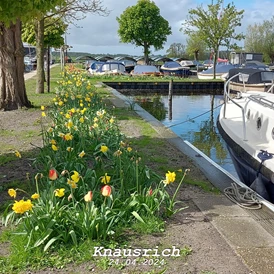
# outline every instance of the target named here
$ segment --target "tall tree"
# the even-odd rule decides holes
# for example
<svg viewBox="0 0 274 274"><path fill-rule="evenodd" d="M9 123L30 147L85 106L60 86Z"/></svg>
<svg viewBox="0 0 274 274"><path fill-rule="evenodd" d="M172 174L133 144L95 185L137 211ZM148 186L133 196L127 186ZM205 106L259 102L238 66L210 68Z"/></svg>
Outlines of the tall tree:
<svg viewBox="0 0 274 274"><path fill-rule="evenodd" d="M202 56L203 56L206 50L207 46L205 42L201 38L198 32L194 32L190 34L188 39L187 40L187 44L186 51L188 54L189 55L194 57L194 60L199 60L201 55Z"/></svg>
<svg viewBox="0 0 274 274"><path fill-rule="evenodd" d="M53 10L57 4L61 4L63 0L23 0L17 1L1 0L0 5L0 110L12 110L24 107L31 107L31 104L27 97L24 80L24 51L21 36L21 31L22 21L27 21L36 16L40 13L44 13L50 10Z"/></svg>
<svg viewBox="0 0 274 274"><path fill-rule="evenodd" d="M274 62L274 17L273 17L269 20L262 21L264 22L260 24L249 25L247 29L245 41L245 50L250 52L259 53L263 53L264 57L265 60L272 63Z"/></svg>
<svg viewBox="0 0 274 274"><path fill-rule="evenodd" d="M236 34L236 28L241 25L241 20L243 17L244 10L237 11L233 3L229 3L226 7L223 8L223 0L218 0L217 4L213 4L209 5L207 10L203 9L202 5L194 9L189 10L189 17L185 22L180 30L189 35L193 33L198 31L200 37L206 44L208 48L212 49L214 60L214 77L215 79L216 64L219 50L220 46L224 46L228 47L231 39L240 40L244 38L243 34Z"/></svg>
<svg viewBox="0 0 274 274"><path fill-rule="evenodd" d="M163 44L167 41L167 36L172 33L168 21L163 18L160 14L160 9L156 6L154 2L149 0L139 0L135 6L128 7L120 16L116 18L119 24L118 34L121 42L134 44L137 46L141 46L143 47L145 63L147 64L149 59L150 47L153 46L155 50L159 50L163 48Z"/></svg>
<svg viewBox="0 0 274 274"><path fill-rule="evenodd" d="M185 45L184 45L180 43L172 43L169 48L166 52L167 52L167 56L170 58L179 58L185 56L186 52L186 48Z"/></svg>

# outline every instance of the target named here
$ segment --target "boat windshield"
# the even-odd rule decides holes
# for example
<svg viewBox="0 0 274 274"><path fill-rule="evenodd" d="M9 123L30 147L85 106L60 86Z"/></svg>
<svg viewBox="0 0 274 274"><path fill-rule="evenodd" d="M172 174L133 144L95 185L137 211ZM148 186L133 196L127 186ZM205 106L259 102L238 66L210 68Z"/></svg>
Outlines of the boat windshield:
<svg viewBox="0 0 274 274"><path fill-rule="evenodd" d="M265 71L261 72L261 77L263 82L272 82L274 79L274 73L271 71Z"/></svg>

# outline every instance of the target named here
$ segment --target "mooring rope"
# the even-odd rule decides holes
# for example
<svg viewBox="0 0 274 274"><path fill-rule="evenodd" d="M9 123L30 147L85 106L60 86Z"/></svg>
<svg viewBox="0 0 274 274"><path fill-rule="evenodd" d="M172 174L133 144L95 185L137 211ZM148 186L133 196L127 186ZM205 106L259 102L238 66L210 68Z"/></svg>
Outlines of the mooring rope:
<svg viewBox="0 0 274 274"><path fill-rule="evenodd" d="M167 126L167 128L169 128L185 123L196 119L197 118L202 116L210 112L211 112L216 109L223 105L224 104L221 104L217 106L212 109L209 110L196 116L192 118L188 118L188 119L178 123L170 125L171 126Z"/></svg>
<svg viewBox="0 0 274 274"><path fill-rule="evenodd" d="M256 193L250 189L243 187L238 186L236 183L232 183L231 186L224 189L224 194L233 202L237 204L241 207L247 209L261 209L262 205L262 204L258 199Z"/></svg>

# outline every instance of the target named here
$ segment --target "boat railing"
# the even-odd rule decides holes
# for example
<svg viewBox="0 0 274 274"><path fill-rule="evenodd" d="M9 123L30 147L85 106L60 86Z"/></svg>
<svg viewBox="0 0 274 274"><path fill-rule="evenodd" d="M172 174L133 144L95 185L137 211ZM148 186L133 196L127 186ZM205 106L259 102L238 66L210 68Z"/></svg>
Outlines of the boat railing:
<svg viewBox="0 0 274 274"><path fill-rule="evenodd" d="M266 92L271 93L273 93L274 87L274 81L272 81L272 84Z"/></svg>
<svg viewBox="0 0 274 274"><path fill-rule="evenodd" d="M246 141L246 126L245 113L244 108L235 101L230 94L230 89L229 87L230 81L238 76L242 75L241 71L239 74L234 75L225 82L224 89L224 111L223 116L225 119L226 111L226 105L228 101L232 102L241 109L242 114L243 130L243 140ZM250 100L267 107L274 109L274 104L273 102L262 97L260 96L252 95L248 97L250 98ZM272 92L274 88L274 82L273 82L269 89L265 92ZM242 97L242 93L243 92L239 91L236 98L240 98ZM245 91L245 82L242 76L244 88Z"/></svg>
<svg viewBox="0 0 274 274"><path fill-rule="evenodd" d="M232 98L230 94L230 90L229 85L231 80L239 76L240 75L242 75L242 73L237 73L239 74L234 75L225 82L224 89L224 100L223 117L226 118L226 104L230 101L232 102L241 109L242 114L243 128L243 140L246 141L246 125L244 108L240 105ZM237 96L237 98L240 98L242 94L242 92L239 92ZM243 83L244 85L244 80Z"/></svg>
<svg viewBox="0 0 274 274"><path fill-rule="evenodd" d="M266 107L268 107L274 110L274 102L273 102L262 97L261 96L251 95L249 98L253 101Z"/></svg>

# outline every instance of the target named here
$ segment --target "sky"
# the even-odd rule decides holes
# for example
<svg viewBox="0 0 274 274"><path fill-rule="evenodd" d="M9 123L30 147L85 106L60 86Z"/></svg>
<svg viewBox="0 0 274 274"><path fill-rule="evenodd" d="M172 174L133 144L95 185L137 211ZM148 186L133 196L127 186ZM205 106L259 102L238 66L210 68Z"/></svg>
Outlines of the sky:
<svg viewBox="0 0 274 274"><path fill-rule="evenodd" d="M85 19L76 22L78 26L70 25L67 31L65 39L67 44L71 47L70 51L94 54L125 54L133 56L139 56L143 55L143 48L134 46L133 44L120 43L117 31L119 27L116 18L120 16L127 7L136 5L138 0L102 0L104 6L110 10L109 16L101 16L94 14L88 14ZM186 45L186 36L179 30L183 22L187 19L188 11L202 5L205 10L209 4L211 4L212 0L154 0L154 3L159 7L161 16L167 20L172 30L172 34L167 37L167 41L164 45L164 49L156 51L151 47L152 54L157 55L165 55L167 50L172 43L181 43ZM224 0L224 7L233 2L237 10L245 10L242 22L242 26L237 28L236 32L245 34L247 27L256 23L261 23L265 20L270 20L274 15L274 0ZM243 47L244 43L243 41L237 44ZM214 0L213 3L217 2Z"/></svg>

